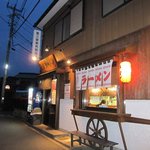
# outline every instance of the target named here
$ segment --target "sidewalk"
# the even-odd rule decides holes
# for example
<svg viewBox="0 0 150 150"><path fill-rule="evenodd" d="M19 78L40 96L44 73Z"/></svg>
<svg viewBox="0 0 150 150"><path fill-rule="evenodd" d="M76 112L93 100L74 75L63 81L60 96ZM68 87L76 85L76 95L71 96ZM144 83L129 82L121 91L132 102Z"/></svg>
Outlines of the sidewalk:
<svg viewBox="0 0 150 150"><path fill-rule="evenodd" d="M51 128L50 128L47 126L43 124L39 124L41 125L32 125L34 126L30 125L30 126L41 133L48 137L53 139L67 148L65 149L69 149L67 150L71 149L70 146L71 141L70 138L70 133L68 133L64 131L59 130L55 130ZM94 150L86 146L82 146L84 145L80 146L78 143L74 143L74 148L73 146L72 150Z"/></svg>

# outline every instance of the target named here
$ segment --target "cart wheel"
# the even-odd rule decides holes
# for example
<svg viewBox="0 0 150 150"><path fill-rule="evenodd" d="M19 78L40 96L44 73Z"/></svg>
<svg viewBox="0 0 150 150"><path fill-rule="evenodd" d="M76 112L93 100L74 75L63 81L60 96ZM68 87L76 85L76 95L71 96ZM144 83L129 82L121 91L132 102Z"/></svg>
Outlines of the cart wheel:
<svg viewBox="0 0 150 150"><path fill-rule="evenodd" d="M103 120L100 120L96 118L90 118L87 123L86 131L87 135L88 135L98 138L107 140L108 138L108 133L106 125ZM94 145L94 143L90 141L89 142L90 145Z"/></svg>

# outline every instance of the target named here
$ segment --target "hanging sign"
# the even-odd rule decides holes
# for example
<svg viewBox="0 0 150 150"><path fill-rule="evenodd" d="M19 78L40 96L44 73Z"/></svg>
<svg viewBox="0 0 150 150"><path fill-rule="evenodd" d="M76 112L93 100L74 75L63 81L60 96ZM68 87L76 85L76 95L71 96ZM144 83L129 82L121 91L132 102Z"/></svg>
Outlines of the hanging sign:
<svg viewBox="0 0 150 150"><path fill-rule="evenodd" d="M105 65L103 62L103 86L110 86L111 84L111 74L112 70L111 72L112 68L112 64L113 60L110 60L110 62L106 62Z"/></svg>
<svg viewBox="0 0 150 150"><path fill-rule="evenodd" d="M88 88L99 88L103 86L109 86L111 85L111 81L112 67L113 60L109 60L111 61L107 61L104 63L96 65L98 66L94 65L94 67L92 67L85 69L85 68L81 70L76 70L76 90L86 90Z"/></svg>
<svg viewBox="0 0 150 150"><path fill-rule="evenodd" d="M57 68L57 64L54 56L53 55L49 55L49 56L39 61L39 63L41 70L43 73L53 71Z"/></svg>
<svg viewBox="0 0 150 150"><path fill-rule="evenodd" d="M82 82L81 80L82 85L81 83L82 87L82 90L86 90L87 89L87 85L88 81L87 83L88 79L88 71L84 69L83 71L82 69L82 80L81 78Z"/></svg>
<svg viewBox="0 0 150 150"><path fill-rule="evenodd" d="M66 83L68 84L65 84L64 89L64 99L70 99L70 83Z"/></svg>
<svg viewBox="0 0 150 150"><path fill-rule="evenodd" d="M53 79L52 82L52 90L51 88L52 95L51 96L52 104L56 104L56 91L57 79Z"/></svg>
<svg viewBox="0 0 150 150"><path fill-rule="evenodd" d="M76 90L81 90L81 83L82 71L78 70L76 70Z"/></svg>
<svg viewBox="0 0 150 150"><path fill-rule="evenodd" d="M91 67L88 69L88 88L95 88L95 69Z"/></svg>
<svg viewBox="0 0 150 150"><path fill-rule="evenodd" d="M102 69L103 69L102 65L98 64L95 68L95 88L100 88L102 85L102 71L103 73Z"/></svg>
<svg viewBox="0 0 150 150"><path fill-rule="evenodd" d="M32 57L35 57L37 61L38 60L40 59L41 44L41 31L36 29L35 28L33 35L33 40L32 44L33 42L32 47Z"/></svg>

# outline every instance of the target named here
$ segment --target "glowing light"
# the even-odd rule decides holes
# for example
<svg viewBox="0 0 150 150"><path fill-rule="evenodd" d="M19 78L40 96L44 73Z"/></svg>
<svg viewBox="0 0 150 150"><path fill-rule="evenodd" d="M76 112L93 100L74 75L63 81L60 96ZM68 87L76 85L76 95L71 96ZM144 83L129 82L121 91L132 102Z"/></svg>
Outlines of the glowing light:
<svg viewBox="0 0 150 150"><path fill-rule="evenodd" d="M47 46L45 49L45 52L48 52L49 50L49 48Z"/></svg>
<svg viewBox="0 0 150 150"><path fill-rule="evenodd" d="M120 65L120 80L124 83L129 83L131 80L131 63L127 61L123 61L125 62L121 62Z"/></svg>
<svg viewBox="0 0 150 150"><path fill-rule="evenodd" d="M86 103L88 101L85 99L84 98L83 103Z"/></svg>
<svg viewBox="0 0 150 150"><path fill-rule="evenodd" d="M110 89L108 90L112 91L116 91L117 86L113 86L108 88Z"/></svg>
<svg viewBox="0 0 150 150"><path fill-rule="evenodd" d="M5 89L9 90L10 89L10 85L7 85L6 84Z"/></svg>
<svg viewBox="0 0 150 150"><path fill-rule="evenodd" d="M71 64L71 60L68 59L67 62L67 64Z"/></svg>
<svg viewBox="0 0 150 150"><path fill-rule="evenodd" d="M8 64L5 64L5 69L7 70L9 66Z"/></svg>
<svg viewBox="0 0 150 150"><path fill-rule="evenodd" d="M32 105L33 101L32 102L33 96L33 88L29 88L28 93L28 104Z"/></svg>
<svg viewBox="0 0 150 150"><path fill-rule="evenodd" d="M99 90L101 89L95 88L93 88L92 91L92 93L96 93L95 94L101 91Z"/></svg>
<svg viewBox="0 0 150 150"><path fill-rule="evenodd" d="M38 60L36 56L32 56L32 60L35 61L37 61Z"/></svg>

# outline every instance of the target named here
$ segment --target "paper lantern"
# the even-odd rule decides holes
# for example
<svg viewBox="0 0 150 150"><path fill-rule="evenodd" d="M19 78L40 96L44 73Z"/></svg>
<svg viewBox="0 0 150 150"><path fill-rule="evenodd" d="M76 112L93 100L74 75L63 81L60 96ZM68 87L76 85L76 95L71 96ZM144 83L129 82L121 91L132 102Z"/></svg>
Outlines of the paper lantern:
<svg viewBox="0 0 150 150"><path fill-rule="evenodd" d="M120 63L120 78L121 82L125 83L129 83L131 80L131 63L127 61L124 61Z"/></svg>

